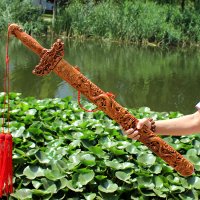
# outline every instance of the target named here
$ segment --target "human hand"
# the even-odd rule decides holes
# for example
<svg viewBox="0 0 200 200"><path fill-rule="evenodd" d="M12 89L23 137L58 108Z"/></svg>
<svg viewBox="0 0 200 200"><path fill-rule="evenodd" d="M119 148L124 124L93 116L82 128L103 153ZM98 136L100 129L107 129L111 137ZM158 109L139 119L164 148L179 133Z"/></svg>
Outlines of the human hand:
<svg viewBox="0 0 200 200"><path fill-rule="evenodd" d="M141 130L144 126L148 129L150 130L152 126L152 125L151 121L147 118L143 118L145 119L139 119L139 120L136 126L136 129L131 128L127 130L123 130L123 132L126 136L127 134L127 137L132 139L134 140L138 140L140 137L139 130Z"/></svg>

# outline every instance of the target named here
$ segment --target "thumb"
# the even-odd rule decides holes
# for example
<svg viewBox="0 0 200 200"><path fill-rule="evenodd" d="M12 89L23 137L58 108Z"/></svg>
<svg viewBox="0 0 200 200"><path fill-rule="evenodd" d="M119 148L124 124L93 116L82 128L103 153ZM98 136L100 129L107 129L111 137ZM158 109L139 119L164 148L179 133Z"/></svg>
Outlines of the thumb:
<svg viewBox="0 0 200 200"><path fill-rule="evenodd" d="M140 119L136 127L138 129L142 129L144 125L147 125L148 127L149 120L146 118L142 118L144 119Z"/></svg>
<svg viewBox="0 0 200 200"><path fill-rule="evenodd" d="M144 122L143 121L139 121L137 124L136 128L138 129L142 129L143 125L144 127Z"/></svg>

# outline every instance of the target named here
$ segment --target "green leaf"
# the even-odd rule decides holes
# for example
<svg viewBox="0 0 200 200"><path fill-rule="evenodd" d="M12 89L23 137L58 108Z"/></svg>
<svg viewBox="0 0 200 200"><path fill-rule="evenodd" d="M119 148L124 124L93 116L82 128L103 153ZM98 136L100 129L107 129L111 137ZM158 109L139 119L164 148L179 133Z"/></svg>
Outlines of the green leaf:
<svg viewBox="0 0 200 200"><path fill-rule="evenodd" d="M115 147L111 147L110 150L113 154L118 155L122 155L126 154L126 152L122 150L120 150Z"/></svg>
<svg viewBox="0 0 200 200"><path fill-rule="evenodd" d="M152 178L150 177L144 177L140 176L138 177L137 178L138 186L141 188L154 189L155 186L153 182L152 183Z"/></svg>
<svg viewBox="0 0 200 200"><path fill-rule="evenodd" d="M72 180L68 181L67 180L66 184L69 189L76 192L83 192L83 188L77 187L72 183Z"/></svg>
<svg viewBox="0 0 200 200"><path fill-rule="evenodd" d="M95 174L94 173L91 169L90 171L84 173L80 173L78 177L78 180L81 185L85 185L92 180L93 180Z"/></svg>
<svg viewBox="0 0 200 200"><path fill-rule="evenodd" d="M115 192L118 188L118 185L114 183L110 180L106 179L108 180L104 180L98 187L99 190L105 193L111 193Z"/></svg>
<svg viewBox="0 0 200 200"><path fill-rule="evenodd" d="M34 195L39 196L43 196L48 194L48 191L44 190L37 189L33 189L32 192Z"/></svg>
<svg viewBox="0 0 200 200"><path fill-rule="evenodd" d="M104 156L105 156L106 153L103 151L101 147L97 146L91 146L93 147L89 147L88 149L100 158Z"/></svg>
<svg viewBox="0 0 200 200"><path fill-rule="evenodd" d="M152 154L140 154L137 158L138 162L143 163L145 165L153 165L155 163L156 159L156 157Z"/></svg>
<svg viewBox="0 0 200 200"><path fill-rule="evenodd" d="M40 177L44 176L44 169L43 169L39 166L28 166L24 169L23 174L24 175L29 179L35 179L36 177Z"/></svg>
<svg viewBox="0 0 200 200"><path fill-rule="evenodd" d="M39 162L42 163L49 163L50 161L47 154L45 152L41 151L37 151L37 153L35 155Z"/></svg>
<svg viewBox="0 0 200 200"><path fill-rule="evenodd" d="M67 179L65 178L61 178L59 181L59 183L57 187L59 188L57 189L62 189L66 187L67 185Z"/></svg>
<svg viewBox="0 0 200 200"><path fill-rule="evenodd" d="M92 155L88 153L81 153L80 156L80 160L84 165L89 166L94 166L96 164L95 157Z"/></svg>
<svg viewBox="0 0 200 200"><path fill-rule="evenodd" d="M98 175L94 177L98 180L102 180L107 178L107 176L102 175Z"/></svg>
<svg viewBox="0 0 200 200"><path fill-rule="evenodd" d="M27 151L26 155L30 157L31 156L36 154L38 150L39 151L40 150L36 148L35 149L31 149L28 151Z"/></svg>
<svg viewBox="0 0 200 200"><path fill-rule="evenodd" d="M188 183L194 187L196 189L200 189L200 178L195 176L190 177L188 179Z"/></svg>
<svg viewBox="0 0 200 200"><path fill-rule="evenodd" d="M21 200L31 200L32 198L32 191L29 189L22 189L24 188L17 190L15 193L11 194L11 196Z"/></svg>
<svg viewBox="0 0 200 200"><path fill-rule="evenodd" d="M37 110L35 109L30 109L24 113L27 115L35 115L37 112Z"/></svg>
<svg viewBox="0 0 200 200"><path fill-rule="evenodd" d="M125 172L121 171L117 171L115 174L116 177L121 180L125 182L130 183L130 182L126 180L130 179L130 174L128 174Z"/></svg>
<svg viewBox="0 0 200 200"><path fill-rule="evenodd" d="M112 141L111 139L107 137L102 137L104 138L101 138L99 142L104 148L108 149L112 147L116 146L117 143Z"/></svg>
<svg viewBox="0 0 200 200"><path fill-rule="evenodd" d="M141 107L141 109L140 107L138 111L142 113L149 112L151 111L150 108L146 107Z"/></svg>
<svg viewBox="0 0 200 200"><path fill-rule="evenodd" d="M96 196L96 194L94 193L85 193L84 196L86 200L94 200Z"/></svg>
<svg viewBox="0 0 200 200"><path fill-rule="evenodd" d="M177 193L181 193L185 191L185 188L180 186L175 185L171 185L169 189L169 190L173 192L176 191Z"/></svg>
<svg viewBox="0 0 200 200"><path fill-rule="evenodd" d="M47 179L46 178L42 178L41 181L46 192L51 193L56 193L57 192L57 188L54 182Z"/></svg>
<svg viewBox="0 0 200 200"><path fill-rule="evenodd" d="M64 177L66 175L62 174L59 170L54 170L46 169L44 172L45 177L49 179L50 180L55 181L60 179Z"/></svg>
<svg viewBox="0 0 200 200"><path fill-rule="evenodd" d="M163 184L163 179L159 176L155 176L153 177L153 181L154 183L156 188L158 188L158 189L163 187L164 183Z"/></svg>
<svg viewBox="0 0 200 200"><path fill-rule="evenodd" d="M162 165L160 164L155 164L157 165L152 165L149 169L152 173L157 174L161 173L162 169Z"/></svg>
<svg viewBox="0 0 200 200"><path fill-rule="evenodd" d="M168 196L160 190L158 189L153 189L154 193L159 197L166 198Z"/></svg>
<svg viewBox="0 0 200 200"><path fill-rule="evenodd" d="M25 127L23 126L18 129L14 131L12 131L12 135L14 139L15 138L23 137L23 134L25 130Z"/></svg>
<svg viewBox="0 0 200 200"><path fill-rule="evenodd" d="M130 144L130 145L126 147L126 151L131 154L138 154L139 153L139 149L138 151L137 147L132 144Z"/></svg>
<svg viewBox="0 0 200 200"><path fill-rule="evenodd" d="M145 196L149 197L152 196L156 196L156 194L151 190L149 190L145 188L142 188L138 190L140 191L142 195L140 196Z"/></svg>
<svg viewBox="0 0 200 200"><path fill-rule="evenodd" d="M179 196L181 199L182 200L199 200L199 197L198 192L193 189L188 191L187 191L183 193L179 194Z"/></svg>
<svg viewBox="0 0 200 200"><path fill-rule="evenodd" d="M111 161L107 161L106 159L105 164L105 165L114 169L123 169L134 168L134 164L129 162L126 162L120 163L115 159Z"/></svg>
<svg viewBox="0 0 200 200"><path fill-rule="evenodd" d="M33 179L32 184L36 190L37 189L42 185L42 183L38 181L34 181Z"/></svg>

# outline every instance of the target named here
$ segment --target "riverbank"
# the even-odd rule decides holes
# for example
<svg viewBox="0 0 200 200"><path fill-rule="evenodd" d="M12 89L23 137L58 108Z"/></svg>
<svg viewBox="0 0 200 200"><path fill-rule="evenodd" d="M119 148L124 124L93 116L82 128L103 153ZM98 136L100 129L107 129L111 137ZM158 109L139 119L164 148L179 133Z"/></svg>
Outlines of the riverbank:
<svg viewBox="0 0 200 200"><path fill-rule="evenodd" d="M20 4L20 13L10 10L10 15L8 19L3 18L1 24L2 30L6 30L7 26L7 22L13 22L21 24L25 30L33 34L44 34L51 33L67 38L71 37L78 38L99 38L103 40L116 41L142 45L159 46L176 47L199 46L200 42L200 17L197 8L189 4L184 6L184 10L179 4L159 4L155 1L133 1L135 2L127 1L120 2L110 1L100 1L97 3L82 3L78 1L74 1L70 3L57 8L54 24L49 16L47 21L45 16L36 8L27 7L27 3ZM26 10L22 7L26 5Z"/></svg>
<svg viewBox="0 0 200 200"><path fill-rule="evenodd" d="M193 8L187 7L182 11L178 5L163 4L161 5L154 2L148 2L134 1L136 2L125 1L122 3L116 3L109 1L105 1L95 5L87 4L82 4L78 2L72 3L60 12L61 15L56 17L55 33L60 34L64 33L65 37L99 38L115 41L121 41L140 45L161 46L169 46L173 47L176 46L180 47L191 46L198 46L200 40L200 36L199 32L200 28L200 18L198 12Z"/></svg>

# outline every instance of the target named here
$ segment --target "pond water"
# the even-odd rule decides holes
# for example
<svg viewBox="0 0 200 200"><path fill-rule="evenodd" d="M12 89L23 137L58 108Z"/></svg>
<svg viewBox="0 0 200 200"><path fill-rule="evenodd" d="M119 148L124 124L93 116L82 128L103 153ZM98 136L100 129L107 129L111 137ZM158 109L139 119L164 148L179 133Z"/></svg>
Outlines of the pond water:
<svg viewBox="0 0 200 200"><path fill-rule="evenodd" d="M179 111L185 114L188 114L195 111L194 105L200 100L200 54L199 49L190 48L184 49L167 49L163 50L153 47L139 47L132 45L121 45L123 44L95 41L81 41L65 40L65 58L70 64L79 66L81 72L104 91L113 92L116 96L116 101L127 108L136 108L146 106L150 108L154 111ZM22 93L22 97L33 96L39 99L48 98L71 96L76 99L78 92L67 83L56 76L53 72L45 77L38 77L32 74L32 71L39 62L38 56L33 53L21 44L22 43L13 37L9 44L10 66L11 91ZM1 37L0 46L0 91L3 91L3 77L5 65L5 41ZM45 47L49 49L54 40L36 38Z"/></svg>

